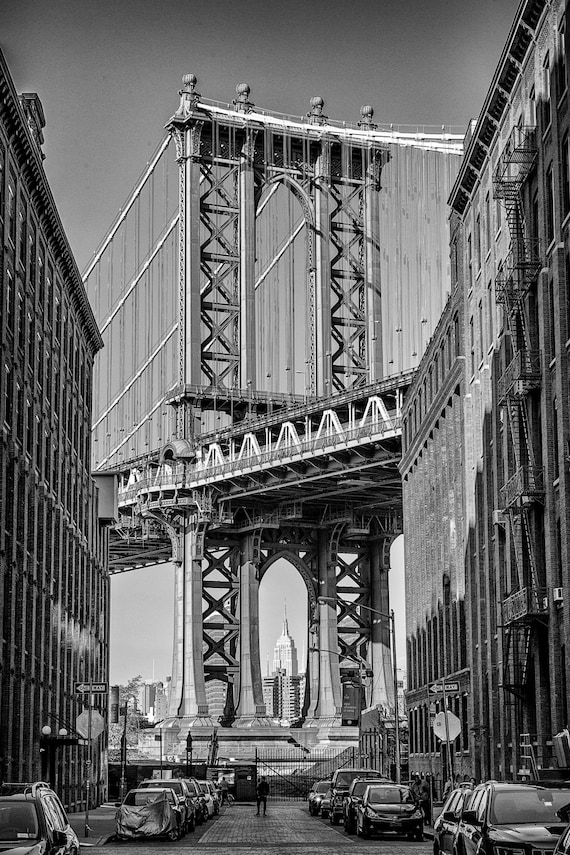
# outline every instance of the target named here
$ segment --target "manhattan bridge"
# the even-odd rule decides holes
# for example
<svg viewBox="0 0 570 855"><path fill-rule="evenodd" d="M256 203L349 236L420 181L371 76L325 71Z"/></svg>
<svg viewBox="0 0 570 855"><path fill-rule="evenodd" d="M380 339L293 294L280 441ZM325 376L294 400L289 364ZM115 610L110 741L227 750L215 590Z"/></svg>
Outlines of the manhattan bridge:
<svg viewBox="0 0 570 855"><path fill-rule="evenodd" d="M288 561L302 577L307 590L308 645L303 727L326 737L341 724L342 681L364 667L373 677L366 689L366 703L395 707L390 659L388 574L391 543L402 531L402 493L399 472L402 398L442 311L449 289L446 201L459 165L463 137L437 130L378 127L372 107L362 107L357 125L328 120L321 97L312 97L308 114L299 119L258 109L250 99L250 86L240 84L230 105L201 98L194 75L184 76L179 107L165 128L167 133L85 273L86 287L105 342L94 375L93 469L117 474L118 522L110 534L110 571L114 574L171 561L175 569L174 648L169 720L179 738L212 732L211 689L224 699L220 722L237 733L271 728L263 698L259 643L259 586L274 562Z"/></svg>

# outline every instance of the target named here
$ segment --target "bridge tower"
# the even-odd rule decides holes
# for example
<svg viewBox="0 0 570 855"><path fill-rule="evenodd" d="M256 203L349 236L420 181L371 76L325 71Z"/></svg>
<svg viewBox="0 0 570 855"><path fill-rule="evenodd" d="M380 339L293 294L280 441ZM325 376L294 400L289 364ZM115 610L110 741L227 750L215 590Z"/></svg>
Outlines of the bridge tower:
<svg viewBox="0 0 570 855"><path fill-rule="evenodd" d="M341 725L342 683L354 676L366 685L366 703L395 707L390 656L388 578L390 544L401 531L400 408L411 370L388 376L382 316L390 302L382 289L379 195L382 172L395 136L377 131L371 107L362 107L360 123L352 128L328 121L322 98L314 97L303 120L271 114L254 107L247 84L238 84L232 105L208 103L196 90L197 78L185 75L178 109L167 125L167 137L86 274L87 287L110 344L94 378L100 401L95 423L99 468L117 471L119 519L111 540L111 572L167 561L175 563L174 651L169 724L175 739L183 740L188 731L210 733L215 724L208 701L213 683L224 690L223 724L238 732L262 734L273 729L264 704L259 646L259 585L272 564L285 559L298 570L307 587L309 639L303 728L326 738ZM137 249L143 192L147 197L150 252ZM164 198L159 229L154 222L159 173L163 187L177 185L177 200ZM458 142L439 139L432 148L458 154ZM134 234L135 251L118 236ZM177 161L176 179L165 157ZM113 278L121 267L121 286L117 290Z"/></svg>

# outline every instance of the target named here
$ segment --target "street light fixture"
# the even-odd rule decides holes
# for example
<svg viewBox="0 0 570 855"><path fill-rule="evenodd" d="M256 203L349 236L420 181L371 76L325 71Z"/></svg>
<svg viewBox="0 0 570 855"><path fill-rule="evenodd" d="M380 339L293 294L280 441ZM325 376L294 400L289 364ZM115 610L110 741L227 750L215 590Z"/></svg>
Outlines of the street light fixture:
<svg viewBox="0 0 570 855"><path fill-rule="evenodd" d="M396 783L400 783L401 779L400 758L400 735L399 718L398 695L397 667L396 644L395 617L393 608L389 613L358 603L358 607L389 620L391 625L391 645L393 676L394 708L394 718L395 750L394 757L395 765ZM318 604L337 605L337 600L333 597L321 596L317 598Z"/></svg>

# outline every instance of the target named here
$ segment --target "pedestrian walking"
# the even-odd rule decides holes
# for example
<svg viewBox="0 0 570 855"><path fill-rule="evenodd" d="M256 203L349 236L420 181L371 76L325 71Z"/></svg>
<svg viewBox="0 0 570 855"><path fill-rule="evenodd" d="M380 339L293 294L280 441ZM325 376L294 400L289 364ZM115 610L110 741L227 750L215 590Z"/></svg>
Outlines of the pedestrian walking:
<svg viewBox="0 0 570 855"><path fill-rule="evenodd" d="M266 816L267 801L267 797L269 793L269 786L265 777L266 776L262 776L257 786L257 811L256 815L260 815L260 809L263 805L263 815Z"/></svg>
<svg viewBox="0 0 570 855"><path fill-rule="evenodd" d="M423 774L420 783L420 805L424 814L424 821L426 825L432 825L432 805L431 782L430 776L424 777Z"/></svg>
<svg viewBox="0 0 570 855"><path fill-rule="evenodd" d="M221 805L226 804L229 790L229 785L227 780L223 775L220 782L219 781L219 786L221 798Z"/></svg>

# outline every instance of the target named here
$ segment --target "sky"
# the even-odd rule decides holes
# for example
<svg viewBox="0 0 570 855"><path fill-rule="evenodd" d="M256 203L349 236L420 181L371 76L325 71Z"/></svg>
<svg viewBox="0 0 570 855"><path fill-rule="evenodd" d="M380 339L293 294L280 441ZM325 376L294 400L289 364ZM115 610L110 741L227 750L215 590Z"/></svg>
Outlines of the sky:
<svg viewBox="0 0 570 855"><path fill-rule="evenodd" d="M46 115L44 165L63 224L80 269L84 270L163 136L165 124L177 109L182 75L192 72L198 76L198 90L204 97L230 103L238 83L250 84L250 99L260 107L297 116L307 113L311 96L324 97L326 114L337 121L358 122L362 104L373 105L377 123L442 127L462 134L480 109L517 9L518 0L292 0L280 4L264 0L77 0L1 0L0 44L19 92L38 92ZM111 681L124 682L133 675L162 678L171 670L173 571L167 566L124 574L112 580ZM264 600L265 625L281 630L284 592ZM404 631L402 584L393 594L399 637ZM305 617L300 617L301 630L296 631L293 605L288 607L289 627L301 648ZM262 668L273 643L262 645ZM405 659L403 639L399 644L399 661ZM391 576L401 583L402 569ZM392 564L401 568L400 556Z"/></svg>

